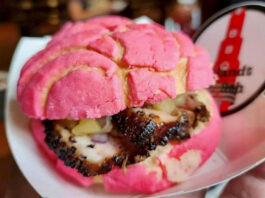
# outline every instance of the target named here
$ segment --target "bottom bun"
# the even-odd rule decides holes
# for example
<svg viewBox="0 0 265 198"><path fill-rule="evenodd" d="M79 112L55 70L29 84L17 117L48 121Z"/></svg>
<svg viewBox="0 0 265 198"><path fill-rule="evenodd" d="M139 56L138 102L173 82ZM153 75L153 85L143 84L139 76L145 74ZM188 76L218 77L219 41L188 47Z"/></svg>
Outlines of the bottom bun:
<svg viewBox="0 0 265 198"><path fill-rule="evenodd" d="M47 155L56 165L57 170L65 177L75 181L83 186L89 186L95 183L102 183L107 191L122 192L148 192L146 193L156 192L167 188L173 185L184 181L210 157L215 150L219 142L221 127L221 121L217 107L209 93L206 91L200 91L199 97L206 106L210 114L209 121L204 125L196 127L194 134L190 139L186 140L179 144L168 143L166 146L158 146L156 150L150 152L150 157L136 164L129 165L126 169L118 168L114 168L106 174L93 177L86 177L81 174L75 169L65 166L63 162L51 151L44 141L45 136L44 127L41 120L31 120L31 128L34 137L42 149Z"/></svg>

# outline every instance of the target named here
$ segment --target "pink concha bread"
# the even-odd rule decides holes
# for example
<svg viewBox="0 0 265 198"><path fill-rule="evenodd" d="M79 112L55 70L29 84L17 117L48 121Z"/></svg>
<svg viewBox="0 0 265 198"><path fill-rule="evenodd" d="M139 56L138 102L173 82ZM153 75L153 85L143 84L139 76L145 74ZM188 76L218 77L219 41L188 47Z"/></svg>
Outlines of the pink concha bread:
<svg viewBox="0 0 265 198"><path fill-rule="evenodd" d="M101 32L107 33L113 30L119 26L129 24L133 22L129 19L124 17L116 16L109 16L105 17L101 17L91 18L91 19L84 22L84 21L75 22L75 23L71 22L67 22L61 29L61 30L54 35L52 40L48 43L48 47L58 41L68 39L70 36L73 37L77 36L80 33L84 32L88 32L103 33Z"/></svg>
<svg viewBox="0 0 265 198"><path fill-rule="evenodd" d="M119 24L123 25L131 23L129 19L121 17L113 16L111 17L102 17L94 19L89 20L86 22L80 22L74 23L68 22L59 32L54 35L52 40L47 44L46 48L42 50L28 60L22 69L21 73L21 77L18 83L19 84L17 92L19 98L24 87L35 73L39 69L44 65L50 61L63 54L80 49L89 47L94 48L99 51L101 49L113 58L117 53L117 47L110 43L111 37L105 37L108 39L104 39L103 35L109 33L111 28L116 28ZM104 45L99 49L97 39L100 38L106 40ZM108 47L108 45L112 45L114 47ZM105 48L110 49L106 52Z"/></svg>
<svg viewBox="0 0 265 198"><path fill-rule="evenodd" d="M90 177L84 177L74 169L65 166L62 161L57 158L55 163L58 171L68 178L70 178L83 186L89 186L95 183L103 183L104 187L107 191L122 192L142 192L149 193L159 191L167 188L173 185L184 181L209 158L214 151L218 144L220 136L220 129L221 121L216 104L214 102L209 93L205 91L199 91L199 95L200 101L203 101L210 113L210 117L207 123L197 126L194 130L191 138L179 144L168 143L166 146L160 146L154 151L152 151L150 157L139 163L128 166L125 171L119 168L114 168L108 173L102 176ZM43 127L40 120L31 120L32 131L36 140L42 147L47 147L42 137L44 136ZM50 152L47 148L44 150Z"/></svg>
<svg viewBox="0 0 265 198"><path fill-rule="evenodd" d="M135 24L129 19L112 16L92 19L86 22L68 23L61 31L57 33L46 47L26 63L21 72L17 89L18 100L24 113L31 118L40 119L60 119L69 118L77 120L87 118L97 118L117 113L128 107L137 107L147 102L159 102L166 98L173 98L182 93L207 87L215 81L208 54L200 47L193 45L192 41L182 33L170 33L157 24ZM99 85L98 82L103 82L104 86Z"/></svg>

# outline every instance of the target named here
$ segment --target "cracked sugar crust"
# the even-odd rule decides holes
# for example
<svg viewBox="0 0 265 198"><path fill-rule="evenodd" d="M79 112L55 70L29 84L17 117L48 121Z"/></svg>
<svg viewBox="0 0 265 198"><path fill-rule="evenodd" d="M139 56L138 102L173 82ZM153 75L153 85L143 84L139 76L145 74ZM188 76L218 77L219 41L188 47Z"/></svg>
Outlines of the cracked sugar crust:
<svg viewBox="0 0 265 198"><path fill-rule="evenodd" d="M67 23L53 38L44 49L32 57L24 66L21 72L17 88L18 99L23 112L31 118L44 119L60 119L69 118L77 120L87 118L96 118L111 115L130 107L138 107L147 102L155 103L167 98L173 98L182 93L207 87L215 81L209 57L206 51L198 46L194 46L190 39L182 33L173 33L166 31L163 27L156 24L135 24L130 19L115 17L101 17L89 20L85 22Z"/></svg>

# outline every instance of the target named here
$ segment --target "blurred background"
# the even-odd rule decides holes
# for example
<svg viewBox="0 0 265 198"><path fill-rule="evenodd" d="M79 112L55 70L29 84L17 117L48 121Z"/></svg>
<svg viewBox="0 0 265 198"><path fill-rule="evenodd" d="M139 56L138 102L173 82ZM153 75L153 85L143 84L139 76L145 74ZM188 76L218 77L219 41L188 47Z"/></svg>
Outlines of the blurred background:
<svg viewBox="0 0 265 198"><path fill-rule="evenodd" d="M41 36L54 33L68 20L83 20L95 16L111 14L121 15L131 18L136 18L145 15L149 17L153 20L161 24L165 25L170 29L176 29L181 28L187 33L191 35L199 26L203 22L217 11L233 3L241 1L239 0L212 0L210 1L202 0L132 0L0 0L0 69L4 69L7 70L15 47L21 36Z"/></svg>
<svg viewBox="0 0 265 198"><path fill-rule="evenodd" d="M3 120L4 99L6 74L9 68L10 62L15 48L20 38L24 36L39 37L55 33L66 21L71 20L73 21L82 20L96 16L112 14L125 16L133 19L144 15L149 17L154 21L166 26L167 29L174 30L182 30L192 36L202 23L219 10L234 3L243 2L239 0L160 0L69 0L0 0L0 197L38 197L37 193L33 190L21 174L16 165L10 153L6 139Z"/></svg>

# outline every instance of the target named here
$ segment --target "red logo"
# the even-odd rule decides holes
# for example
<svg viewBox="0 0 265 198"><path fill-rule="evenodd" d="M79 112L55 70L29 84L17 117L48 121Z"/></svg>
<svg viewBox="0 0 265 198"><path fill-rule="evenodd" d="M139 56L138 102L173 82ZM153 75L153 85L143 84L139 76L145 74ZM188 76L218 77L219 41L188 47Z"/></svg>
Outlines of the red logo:
<svg viewBox="0 0 265 198"><path fill-rule="evenodd" d="M242 43L241 34L244 22L246 10L245 8L239 8L232 12L230 20L225 39L222 42L220 46L219 51L216 62L214 66L214 71L218 76L217 85L211 89L213 95L217 98L221 98L220 107L220 112L225 112L229 109L230 105L234 103L237 91L241 87L237 87L236 80L237 74L240 70L240 64L239 55Z"/></svg>

